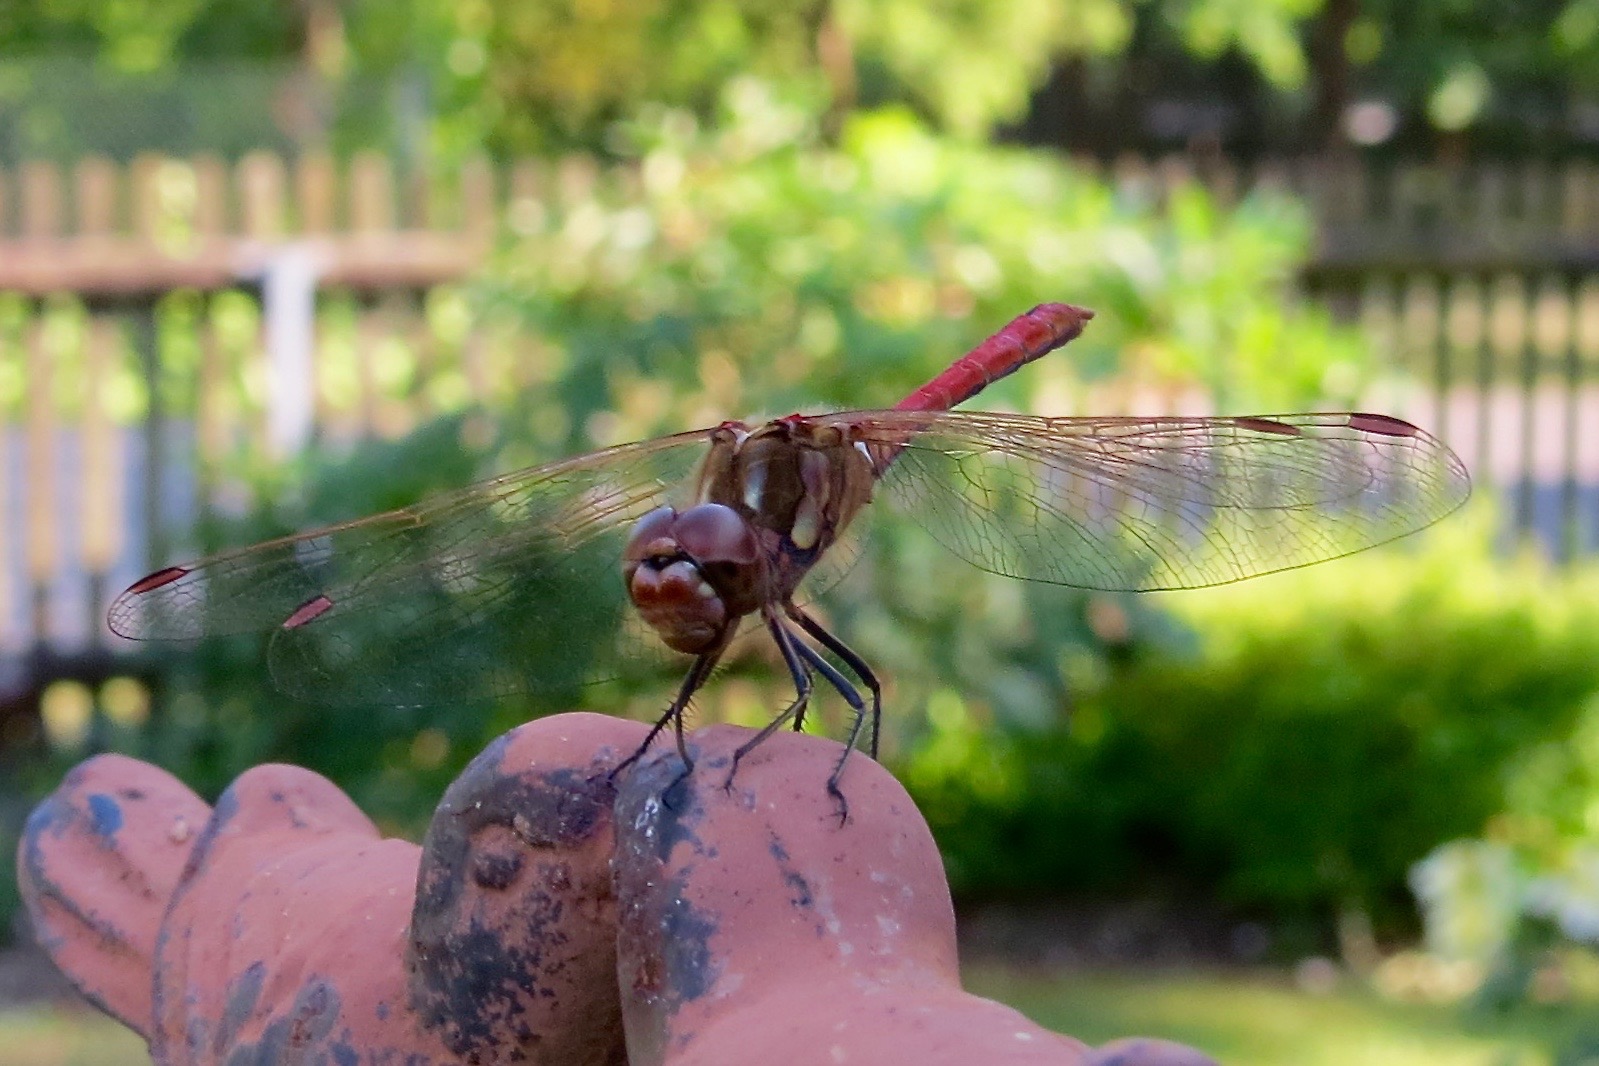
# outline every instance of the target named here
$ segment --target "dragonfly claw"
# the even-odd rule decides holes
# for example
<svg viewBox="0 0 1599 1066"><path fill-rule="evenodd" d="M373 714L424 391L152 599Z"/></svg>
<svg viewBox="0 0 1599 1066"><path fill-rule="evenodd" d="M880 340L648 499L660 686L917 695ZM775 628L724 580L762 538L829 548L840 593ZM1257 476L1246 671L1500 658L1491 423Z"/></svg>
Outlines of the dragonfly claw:
<svg viewBox="0 0 1599 1066"><path fill-rule="evenodd" d="M849 805L837 783L836 778L830 778L827 783L827 791L834 801L838 809L840 830L849 823Z"/></svg>
<svg viewBox="0 0 1599 1066"><path fill-rule="evenodd" d="M731 794L733 789L734 780L738 770L743 752L743 749L734 752L731 761L730 767L722 785L723 789L726 793Z"/></svg>

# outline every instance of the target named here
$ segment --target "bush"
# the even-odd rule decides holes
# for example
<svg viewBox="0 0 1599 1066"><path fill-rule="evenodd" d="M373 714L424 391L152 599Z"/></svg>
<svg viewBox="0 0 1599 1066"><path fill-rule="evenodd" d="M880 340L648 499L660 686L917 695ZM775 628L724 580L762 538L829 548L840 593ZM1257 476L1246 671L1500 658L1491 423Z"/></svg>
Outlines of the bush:
<svg viewBox="0 0 1599 1066"><path fill-rule="evenodd" d="M1393 919L1406 913L1405 878L1409 866L1443 841L1478 830L1505 803L1507 786L1530 753L1570 737L1599 684L1599 566L1558 572L1528 557L1508 566L1491 554L1487 507L1472 521L1453 521L1407 545L1244 584L1161 599L1196 635L1187 653L1146 649L1078 689L1068 722L1041 730L995 729L951 693L932 703L927 733L904 762L903 774L932 819L961 892L1019 894L1171 882L1281 914L1315 915L1354 905Z"/></svg>
<svg viewBox="0 0 1599 1066"><path fill-rule="evenodd" d="M722 125L704 131L679 112L654 112L627 128L632 164L598 174L571 160L548 176L546 197L512 209L517 235L483 289L496 308L512 310L540 341L539 355L560 361L563 377L527 400L530 418L567 427L566 447L643 437L749 412L757 404L779 413L817 403L849 407L890 405L1006 320L1043 300L1063 300L1093 308L1100 316L1066 354L995 386L982 403L1063 413L1083 383L1120 373L1145 386L1179 389L1201 383L1226 409L1281 409L1353 399L1374 371L1356 332L1333 325L1324 309L1294 300L1291 290L1312 234L1305 213L1289 197L1261 194L1225 210L1200 185L1176 183L1158 198L1151 187L1120 187L1047 153L939 140L900 111L852 118L837 149L817 145L812 118L751 80L733 86ZM586 417L601 408L614 412L596 427Z"/></svg>

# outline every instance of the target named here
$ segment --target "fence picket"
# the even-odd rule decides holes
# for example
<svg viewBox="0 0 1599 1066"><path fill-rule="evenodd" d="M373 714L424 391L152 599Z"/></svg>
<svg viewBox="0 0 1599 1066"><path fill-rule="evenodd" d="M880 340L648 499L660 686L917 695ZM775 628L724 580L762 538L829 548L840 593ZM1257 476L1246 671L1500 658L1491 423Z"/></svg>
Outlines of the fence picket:
<svg viewBox="0 0 1599 1066"><path fill-rule="evenodd" d="M31 162L24 165L22 173L22 234L25 239L46 240L61 233L62 193L59 170L54 164L47 162Z"/></svg>
<svg viewBox="0 0 1599 1066"><path fill-rule="evenodd" d="M121 469L125 456L113 419L108 400L121 339L115 323L105 316L96 316L89 321L84 362L85 394L81 430L82 478L77 492L80 502L80 556L92 578L98 581L121 559L124 543L122 532L124 497Z"/></svg>
<svg viewBox="0 0 1599 1066"><path fill-rule="evenodd" d="M472 238L486 243L492 239L497 223L496 200L496 176L488 160L482 157L474 157L463 165L460 174L458 197L460 214L459 223L462 230Z"/></svg>
<svg viewBox="0 0 1599 1066"><path fill-rule="evenodd" d="M54 397L53 369L46 321L41 316L28 324L25 343L26 401L24 501L25 541L25 570L29 591L31 632L40 636L51 632L46 590L61 564L58 522L60 502L57 473L57 412Z"/></svg>
<svg viewBox="0 0 1599 1066"><path fill-rule="evenodd" d="M300 159L295 169L296 202L299 213L299 230L308 235L326 235L336 230L337 174L333 158L325 153L312 153Z"/></svg>
<svg viewBox="0 0 1599 1066"><path fill-rule="evenodd" d="M393 174L387 157L374 153L362 153L352 161L350 177L350 205L352 230L357 233L382 233L392 231L396 224Z"/></svg>
<svg viewBox="0 0 1599 1066"><path fill-rule="evenodd" d="M229 370L225 363L222 342L214 315L215 299L208 299L197 311L196 327L198 350L195 421L196 433L196 473L201 489L201 500L207 500L214 489L218 468L229 452L239 425L238 405L230 403L228 386Z"/></svg>
<svg viewBox="0 0 1599 1066"><path fill-rule="evenodd" d="M131 188L131 217L133 234L148 246L160 246L165 214L161 187L166 160L152 155L141 155L134 160L130 168Z"/></svg>
<svg viewBox="0 0 1599 1066"><path fill-rule="evenodd" d="M119 174L115 165L108 159L91 157L80 161L75 169L76 210L77 232L85 236L108 236L116 229L119 187Z"/></svg>
<svg viewBox="0 0 1599 1066"><path fill-rule="evenodd" d="M275 238L285 233L284 176L285 167L280 158L269 153L257 152L246 156L240 161L236 173L239 192L241 229L245 236L261 239Z"/></svg>
<svg viewBox="0 0 1599 1066"><path fill-rule="evenodd" d="M194 228L198 239L202 244L218 238L227 231L229 216L228 173L225 163L213 156L200 156L190 162L195 184Z"/></svg>

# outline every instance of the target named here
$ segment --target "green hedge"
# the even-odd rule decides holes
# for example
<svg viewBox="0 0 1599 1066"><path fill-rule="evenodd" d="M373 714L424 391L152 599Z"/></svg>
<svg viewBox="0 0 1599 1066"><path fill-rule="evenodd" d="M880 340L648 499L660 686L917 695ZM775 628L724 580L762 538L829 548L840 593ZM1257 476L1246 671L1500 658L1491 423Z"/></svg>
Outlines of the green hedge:
<svg viewBox="0 0 1599 1066"><path fill-rule="evenodd" d="M1508 564L1490 554L1488 507L1407 545L1232 587L1161 598L1196 634L1188 652L1149 650L1086 681L1060 727L1029 730L987 721L983 710L946 691L929 700L926 731L899 768L934 824L958 891L972 896L1147 889L1173 885L1281 914L1322 913L1354 904L1388 916L1408 907L1407 868L1439 843L1477 830L1503 805L1509 777L1529 750L1570 736L1589 697L1599 690L1599 565L1557 572L1529 557Z"/></svg>

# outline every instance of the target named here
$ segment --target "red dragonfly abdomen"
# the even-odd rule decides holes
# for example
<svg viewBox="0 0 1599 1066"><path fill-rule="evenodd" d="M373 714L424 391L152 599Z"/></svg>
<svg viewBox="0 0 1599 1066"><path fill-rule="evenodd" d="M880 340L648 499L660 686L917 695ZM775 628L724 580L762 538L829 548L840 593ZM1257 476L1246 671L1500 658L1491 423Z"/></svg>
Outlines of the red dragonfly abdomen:
<svg viewBox="0 0 1599 1066"><path fill-rule="evenodd" d="M899 411L940 411L949 410L980 392L989 384L1080 336L1093 311L1062 303L1044 303L1020 316L925 385L911 393L895 407Z"/></svg>

